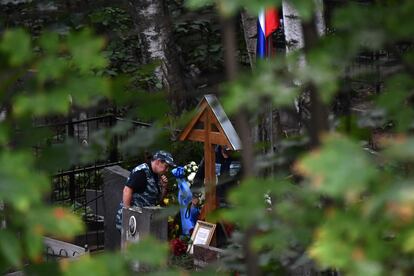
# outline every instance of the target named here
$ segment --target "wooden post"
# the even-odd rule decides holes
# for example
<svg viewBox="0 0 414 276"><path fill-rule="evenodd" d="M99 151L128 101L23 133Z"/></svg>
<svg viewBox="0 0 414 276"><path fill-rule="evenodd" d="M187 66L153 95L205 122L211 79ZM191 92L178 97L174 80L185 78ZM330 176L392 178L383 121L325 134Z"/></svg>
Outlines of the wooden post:
<svg viewBox="0 0 414 276"><path fill-rule="evenodd" d="M208 214L214 210L216 206L216 185L215 162L215 151L214 146L211 142L210 136L211 128L212 116L210 112L206 112L205 117L205 140L204 145L205 167L206 194L206 202L205 213Z"/></svg>

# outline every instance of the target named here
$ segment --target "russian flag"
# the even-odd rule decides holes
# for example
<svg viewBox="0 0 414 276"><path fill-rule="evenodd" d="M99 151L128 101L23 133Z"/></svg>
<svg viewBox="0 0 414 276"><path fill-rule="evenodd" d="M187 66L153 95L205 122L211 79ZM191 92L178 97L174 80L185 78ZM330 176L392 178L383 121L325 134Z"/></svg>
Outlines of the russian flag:
<svg viewBox="0 0 414 276"><path fill-rule="evenodd" d="M277 9L273 8L269 8L260 12L258 17L257 28L257 49L256 56L260 59L264 58L269 55L269 49L267 49L267 39L279 26L279 18Z"/></svg>

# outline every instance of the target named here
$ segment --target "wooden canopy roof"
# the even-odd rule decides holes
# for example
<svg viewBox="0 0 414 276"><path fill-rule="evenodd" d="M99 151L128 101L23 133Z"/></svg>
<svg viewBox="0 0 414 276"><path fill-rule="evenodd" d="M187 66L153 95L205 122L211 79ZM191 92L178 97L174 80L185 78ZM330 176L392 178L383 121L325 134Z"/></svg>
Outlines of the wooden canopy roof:
<svg viewBox="0 0 414 276"><path fill-rule="evenodd" d="M224 111L216 96L212 94L209 94L204 96L198 105L196 114L184 129L180 135L179 140L189 140L193 141L206 142L206 135L208 132L209 138L209 142L213 144L226 146L234 150L241 150L241 141L231 122ZM209 121L210 125L206 125Z"/></svg>

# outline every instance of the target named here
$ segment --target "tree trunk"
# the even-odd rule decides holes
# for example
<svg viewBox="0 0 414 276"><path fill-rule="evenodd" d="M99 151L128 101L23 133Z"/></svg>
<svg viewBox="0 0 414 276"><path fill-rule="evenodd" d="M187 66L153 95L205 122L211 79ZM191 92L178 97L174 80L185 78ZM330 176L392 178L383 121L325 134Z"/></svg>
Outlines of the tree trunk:
<svg viewBox="0 0 414 276"><path fill-rule="evenodd" d="M317 31L319 36L324 36L326 33L326 22L325 18L326 12L325 14L324 4L323 0L315 0L316 8L315 14L316 28Z"/></svg>
<svg viewBox="0 0 414 276"><path fill-rule="evenodd" d="M315 45L319 37L325 34L326 30L323 14L323 0L315 0L315 12L312 18L309 22L303 23L296 9L291 4L289 1L285 0L282 2L286 45L286 49L287 53L303 49L307 52ZM308 106L310 107L310 122L312 126L307 129L310 129L311 144L316 147L319 143L319 138L320 132L327 129L326 107L323 105L318 92L313 84L305 84L295 81L295 85L304 85L305 91L297 102L297 110L299 114L304 114ZM303 67L306 66L306 62L305 55L300 55L297 66Z"/></svg>
<svg viewBox="0 0 414 276"><path fill-rule="evenodd" d="M328 130L327 109L322 100L316 86L312 83L308 83L304 86L307 88L307 92L309 92L310 100L311 126L310 130L311 146L315 147L320 144L320 135L324 132ZM304 32L304 39L305 43L304 48L306 54L315 46L318 40L318 36L320 32L317 29L316 14L310 21L302 24Z"/></svg>
<svg viewBox="0 0 414 276"><path fill-rule="evenodd" d="M132 16L138 36L138 41L141 51L141 57L144 65L158 60L161 64L156 68L155 73L156 77L168 94L170 102L173 108L173 114L180 114L186 107L186 100L183 78L183 74L179 62L175 43L173 43L170 19L168 15L166 5L163 0L128 0L132 11Z"/></svg>
<svg viewBox="0 0 414 276"><path fill-rule="evenodd" d="M253 178L255 174L254 161L254 155L252 143L248 113L246 110L240 110L236 115L236 127L241 139L243 154L242 153L243 179ZM238 73L238 68L235 55L237 47L236 46L236 33L233 20L222 16L222 21L223 41L225 52L225 56L224 57L226 74L228 81L235 81ZM256 226L252 226L247 230L243 245L244 256L246 260L247 275L259 275L258 258L257 254L252 247L252 241L256 231Z"/></svg>
<svg viewBox="0 0 414 276"><path fill-rule="evenodd" d="M282 3L283 16L284 26L284 31L286 43L286 52L289 53L295 51L304 47L304 37L301 19L296 9L292 6L288 0L283 0ZM326 29L324 20L323 15L323 4L322 0L314 0L316 4L315 17L317 31L320 36L324 35ZM304 67L305 63L304 57L301 57L299 65Z"/></svg>
<svg viewBox="0 0 414 276"><path fill-rule="evenodd" d="M303 48L304 43L302 26L301 25L301 21L298 13L294 7L288 1L284 0L282 3L283 18L284 26L284 31L286 43L286 52L289 53L298 49Z"/></svg>
<svg viewBox="0 0 414 276"><path fill-rule="evenodd" d="M241 21L243 28L244 37L251 67L254 68L256 61L256 48L257 26L257 16L253 16L246 11L244 9L241 13Z"/></svg>

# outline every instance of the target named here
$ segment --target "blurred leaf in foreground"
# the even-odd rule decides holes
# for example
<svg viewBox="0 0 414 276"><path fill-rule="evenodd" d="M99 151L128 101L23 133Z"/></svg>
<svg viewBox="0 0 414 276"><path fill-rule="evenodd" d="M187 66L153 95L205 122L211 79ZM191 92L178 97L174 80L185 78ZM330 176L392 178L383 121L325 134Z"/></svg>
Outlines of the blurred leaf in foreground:
<svg viewBox="0 0 414 276"><path fill-rule="evenodd" d="M352 201L357 200L361 193L365 191L370 181L374 179L377 173L376 169L372 162L360 146L351 140L345 137L336 135L331 135L324 137L322 146L301 158L295 165L296 171L309 179L312 188L319 193L338 198L344 197L348 200Z"/></svg>

